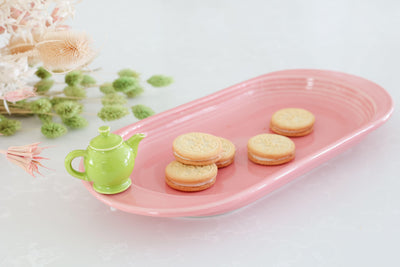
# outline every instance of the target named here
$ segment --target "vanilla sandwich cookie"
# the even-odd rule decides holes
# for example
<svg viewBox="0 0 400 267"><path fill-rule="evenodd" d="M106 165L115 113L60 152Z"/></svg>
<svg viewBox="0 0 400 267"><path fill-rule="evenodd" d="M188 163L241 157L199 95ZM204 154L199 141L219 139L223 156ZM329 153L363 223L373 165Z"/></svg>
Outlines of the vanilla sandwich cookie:
<svg viewBox="0 0 400 267"><path fill-rule="evenodd" d="M261 134L253 137L249 139L248 144L248 159L257 164L264 165L277 165L285 163L290 161L294 159L295 155L295 145L293 141L286 137L281 135L273 134Z"/></svg>
<svg viewBox="0 0 400 267"><path fill-rule="evenodd" d="M200 166L188 165L181 163L177 161L173 161L168 164L165 170L165 180L168 186L172 188L180 191L191 192L204 190L210 187L215 183L218 170L217 166L214 163L209 165Z"/></svg>
<svg viewBox="0 0 400 267"><path fill-rule="evenodd" d="M218 168L222 168L228 166L233 163L235 155L235 151L236 149L234 144L230 141L224 138L220 137L220 138L222 145L222 149L221 158L214 164L216 164Z"/></svg>
<svg viewBox="0 0 400 267"><path fill-rule="evenodd" d="M270 123L270 129L274 132L278 134L287 136L292 137L296 137L303 136L307 135L313 131L315 120L315 116L310 112L304 109L296 108L286 108L276 111L272 116Z"/></svg>
<svg viewBox="0 0 400 267"><path fill-rule="evenodd" d="M189 133L178 136L173 142L173 153L176 160L182 163L192 165L208 165L216 162L220 159L222 150L222 144L219 138L213 135L204 133L195 132Z"/></svg>

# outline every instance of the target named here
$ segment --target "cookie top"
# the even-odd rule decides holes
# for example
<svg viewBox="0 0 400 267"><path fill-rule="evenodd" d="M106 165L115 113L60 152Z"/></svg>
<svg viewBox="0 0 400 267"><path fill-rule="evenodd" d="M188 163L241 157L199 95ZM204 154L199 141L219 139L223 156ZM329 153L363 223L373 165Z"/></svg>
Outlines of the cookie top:
<svg viewBox="0 0 400 267"><path fill-rule="evenodd" d="M166 177L171 180L178 183L186 184L190 185L191 184L197 184L202 182L207 181L213 178L217 175L218 170L215 164L206 165L202 166L196 166L183 164L177 161L173 161L168 164L165 170Z"/></svg>
<svg viewBox="0 0 400 267"><path fill-rule="evenodd" d="M287 108L276 111L272 116L271 121L271 129L277 128L281 130L294 131L300 131L308 129L312 127L315 121L315 116L310 112L304 109L296 108Z"/></svg>
<svg viewBox="0 0 400 267"><path fill-rule="evenodd" d="M289 155L293 154L295 150L295 145L293 141L287 137L281 135L273 134L259 134L249 139L248 144L248 152L255 156L263 158L274 159L280 159Z"/></svg>
<svg viewBox="0 0 400 267"><path fill-rule="evenodd" d="M188 133L178 136L173 142L173 149L176 154L183 158L193 160L205 160L214 158L218 158L222 150L222 146L221 142L219 138L213 135L204 133L194 132L192 133Z"/></svg>
<svg viewBox="0 0 400 267"><path fill-rule="evenodd" d="M222 151L220 155L222 157L217 161L219 162L223 162L233 157L235 153L235 145L230 141L224 138L220 137L219 137L222 144Z"/></svg>

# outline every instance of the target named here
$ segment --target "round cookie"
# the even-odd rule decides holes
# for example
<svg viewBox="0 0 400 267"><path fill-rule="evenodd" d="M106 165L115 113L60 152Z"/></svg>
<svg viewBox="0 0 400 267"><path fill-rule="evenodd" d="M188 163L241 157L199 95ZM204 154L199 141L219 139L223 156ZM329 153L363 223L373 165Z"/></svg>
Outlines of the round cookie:
<svg viewBox="0 0 400 267"><path fill-rule="evenodd" d="M222 145L219 137L210 134L195 132L191 133L187 133L179 136L173 141L173 146L174 156L176 160L182 163L192 165L208 165L216 162L220 159L220 155L222 151Z"/></svg>
<svg viewBox="0 0 400 267"><path fill-rule="evenodd" d="M215 183L218 170L216 165L214 163L209 165L199 166L189 165L183 164L177 161L173 161L168 164L165 170L165 180L168 186L177 190L188 192L191 192L204 190L210 187Z"/></svg>
<svg viewBox="0 0 400 267"><path fill-rule="evenodd" d="M270 129L274 132L278 134L287 136L294 137L304 136L312 132L315 120L315 116L310 112L304 109L296 108L286 108L276 111L272 116L270 124Z"/></svg>
<svg viewBox="0 0 400 267"><path fill-rule="evenodd" d="M277 165L285 163L290 161L294 159L295 155L295 146L294 142L287 137L281 135L273 134L261 134L253 137L249 139L248 144L248 159L257 164L266 165Z"/></svg>
<svg viewBox="0 0 400 267"><path fill-rule="evenodd" d="M224 138L220 137L220 138L222 145L222 149L221 158L214 164L216 164L218 168L222 168L228 166L232 163L233 163L235 155L235 145L230 141Z"/></svg>

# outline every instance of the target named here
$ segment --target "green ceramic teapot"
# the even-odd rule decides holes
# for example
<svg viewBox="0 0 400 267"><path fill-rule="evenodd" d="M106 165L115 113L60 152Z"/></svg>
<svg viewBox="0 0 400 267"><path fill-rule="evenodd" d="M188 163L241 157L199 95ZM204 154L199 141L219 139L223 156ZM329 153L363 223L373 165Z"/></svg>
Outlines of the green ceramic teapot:
<svg viewBox="0 0 400 267"><path fill-rule="evenodd" d="M128 189L131 184L130 176L133 170L139 143L145 136L144 134L138 134L134 135L126 141L123 141L122 137L118 135L110 133L110 126L100 126L99 131L100 135L92 139L86 150L75 150L70 152L65 159L65 167L69 174L77 178L87 181L92 181L94 190L100 193L107 194L115 194ZM71 164L73 159L77 157L83 157L83 161L85 169L84 173L73 169Z"/></svg>

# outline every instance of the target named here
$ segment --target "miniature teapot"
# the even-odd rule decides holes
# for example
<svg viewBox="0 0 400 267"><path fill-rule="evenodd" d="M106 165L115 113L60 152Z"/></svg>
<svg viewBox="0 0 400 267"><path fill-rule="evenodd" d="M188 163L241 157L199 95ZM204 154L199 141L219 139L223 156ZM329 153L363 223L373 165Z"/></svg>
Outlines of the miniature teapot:
<svg viewBox="0 0 400 267"><path fill-rule="evenodd" d="M145 136L144 134L136 134L124 142L122 137L118 135L110 133L110 126L101 126L98 130L100 135L92 139L86 150L75 150L70 152L65 159L65 167L69 174L77 178L87 181L92 181L94 190L103 194L115 194L127 190L131 184L130 176L133 170L139 143ZM73 159L77 157L83 157L83 163L85 168L85 172L80 172L74 169L71 164Z"/></svg>

